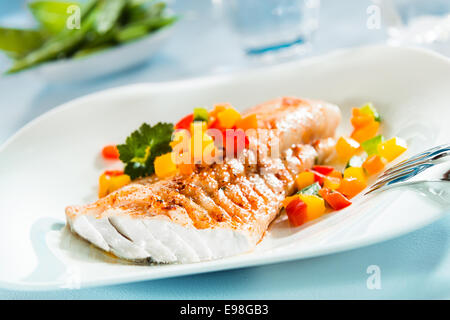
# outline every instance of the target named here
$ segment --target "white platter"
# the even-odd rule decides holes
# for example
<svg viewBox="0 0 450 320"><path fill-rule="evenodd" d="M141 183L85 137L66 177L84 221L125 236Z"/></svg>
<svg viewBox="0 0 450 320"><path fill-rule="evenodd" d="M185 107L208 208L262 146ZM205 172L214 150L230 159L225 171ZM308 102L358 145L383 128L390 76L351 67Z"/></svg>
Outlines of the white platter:
<svg viewBox="0 0 450 320"><path fill-rule="evenodd" d="M126 136L143 122L176 121L197 106L210 106L215 103L228 101L241 110L277 96L288 95L323 99L340 105L344 115L343 132L350 130L347 125L351 107L372 100L385 118L383 133L387 136L398 135L408 140L411 154L440 143L450 142L450 89L450 60L423 50L378 46L341 51L320 57L270 68L225 76L156 84L148 83L107 90L72 101L51 111L28 124L0 148L0 286L13 289L34 290L95 286L161 278L259 265L328 254L351 249L386 240L414 230L435 221L448 209L411 190L396 190L375 195L355 198L354 204L345 210L330 214L314 222L296 229L289 228L285 220L277 221L254 252L221 260L193 264L145 266L125 264L104 255L84 242L64 231L64 209L67 205L86 203L95 199L98 175L104 170L115 165L100 159L99 150L106 144L122 142Z"/></svg>
<svg viewBox="0 0 450 320"><path fill-rule="evenodd" d="M38 79L45 80L50 83L64 83L77 82L100 77L142 64L154 55L171 35L175 27L171 25L141 38L118 46L94 53L84 57L69 59L63 59L44 63L30 70Z"/></svg>

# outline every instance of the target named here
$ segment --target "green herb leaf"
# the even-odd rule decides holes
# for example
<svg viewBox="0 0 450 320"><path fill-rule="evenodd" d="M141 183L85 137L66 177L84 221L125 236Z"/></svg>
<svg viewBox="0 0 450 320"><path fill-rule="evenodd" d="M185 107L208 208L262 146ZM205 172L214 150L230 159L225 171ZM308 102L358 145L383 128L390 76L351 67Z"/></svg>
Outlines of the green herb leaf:
<svg viewBox="0 0 450 320"><path fill-rule="evenodd" d="M120 160L125 163L125 168L124 172L130 176L133 179L150 175L154 173L154 161L156 157L171 151L170 143L173 131L173 124L169 123L159 123L153 126L143 123L139 129L135 131L127 138L125 143L117 146L120 156Z"/></svg>
<svg viewBox="0 0 450 320"><path fill-rule="evenodd" d="M193 116L194 115L193 121L203 121L208 122L209 118L209 113L207 109L203 108L194 108Z"/></svg>
<svg viewBox="0 0 450 320"><path fill-rule="evenodd" d="M321 187L319 183L320 182L316 182L310 185L311 186L306 187L301 190L297 192L297 194L312 195L318 195L318 193L321 188Z"/></svg>
<svg viewBox="0 0 450 320"><path fill-rule="evenodd" d="M381 135L377 135L377 136L368 140L364 141L361 145L366 153L370 156L378 153L378 145L383 142L383 136Z"/></svg>

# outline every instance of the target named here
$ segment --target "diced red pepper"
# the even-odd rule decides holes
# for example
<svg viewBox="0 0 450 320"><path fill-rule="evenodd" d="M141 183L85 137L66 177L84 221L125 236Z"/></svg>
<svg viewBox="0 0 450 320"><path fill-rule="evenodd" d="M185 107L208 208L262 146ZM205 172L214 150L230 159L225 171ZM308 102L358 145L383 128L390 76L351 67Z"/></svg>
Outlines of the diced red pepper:
<svg viewBox="0 0 450 320"><path fill-rule="evenodd" d="M319 195L335 210L339 210L349 206L353 203L349 200L342 194L336 191L330 191L332 190L326 188L322 188L319 192Z"/></svg>
<svg viewBox="0 0 450 320"><path fill-rule="evenodd" d="M114 160L118 160L119 158L119 152L116 146L117 145L106 145L102 150L102 155L105 159Z"/></svg>
<svg viewBox="0 0 450 320"><path fill-rule="evenodd" d="M190 130L190 126L193 121L194 117L194 115L193 114L189 114L183 118L177 123L176 123L174 128L177 129L181 129Z"/></svg>
<svg viewBox="0 0 450 320"><path fill-rule="evenodd" d="M330 174L330 173L334 171L334 168L330 166L316 165L314 166L313 167L313 171L317 172L326 176Z"/></svg>
<svg viewBox="0 0 450 320"><path fill-rule="evenodd" d="M303 201L298 198L294 199L294 200L290 201L285 210L286 210L287 215L290 222L293 226L299 226L306 222L307 220L307 206Z"/></svg>

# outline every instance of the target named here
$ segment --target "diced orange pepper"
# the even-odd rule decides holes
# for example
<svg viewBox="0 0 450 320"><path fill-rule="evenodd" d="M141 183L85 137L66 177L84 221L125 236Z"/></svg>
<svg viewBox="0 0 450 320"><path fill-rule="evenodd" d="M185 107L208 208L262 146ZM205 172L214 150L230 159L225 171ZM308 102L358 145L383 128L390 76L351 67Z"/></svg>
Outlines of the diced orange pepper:
<svg viewBox="0 0 450 320"><path fill-rule="evenodd" d="M216 118L218 114L219 113L225 110L230 107L232 107L227 103L223 103L225 104L217 104L215 105L213 110L211 111L210 112L210 116Z"/></svg>
<svg viewBox="0 0 450 320"><path fill-rule="evenodd" d="M297 196L307 205L306 221L310 221L318 218L324 214L326 210L325 203L323 199L322 198L315 195L307 195L301 194Z"/></svg>
<svg viewBox="0 0 450 320"><path fill-rule="evenodd" d="M395 137L383 142L378 145L378 153L383 157L389 161L393 160L399 156L404 152L407 150L407 145L405 141L404 140L397 137Z"/></svg>
<svg viewBox="0 0 450 320"><path fill-rule="evenodd" d="M178 168L181 174L186 175L188 175L194 172L194 168L195 168L194 164L190 163L180 163L179 165L178 163Z"/></svg>
<svg viewBox="0 0 450 320"><path fill-rule="evenodd" d="M340 159L345 161L349 159L354 155L355 155L357 151L360 146L358 142L351 138L345 137L340 137L337 142L336 145L336 150L338 155Z"/></svg>
<svg viewBox="0 0 450 320"><path fill-rule="evenodd" d="M224 128L229 129L233 127L236 123L237 121L241 119L241 116L239 112L233 108L228 108L223 111L222 111L217 114L217 118L219 121L221 127Z"/></svg>
<svg viewBox="0 0 450 320"><path fill-rule="evenodd" d="M374 137L377 135L379 129L380 123L372 119L371 123L363 127L354 130L351 136L351 138L352 138L360 143L361 143Z"/></svg>
<svg viewBox="0 0 450 320"><path fill-rule="evenodd" d="M297 199L299 197L296 193L295 195L286 197L282 202L282 207L286 208L289 204L289 203L295 199Z"/></svg>
<svg viewBox="0 0 450 320"><path fill-rule="evenodd" d="M353 177L349 177L351 178L345 178L341 181L341 185L337 190L349 198L353 197L359 193L367 187L367 182L358 179Z"/></svg>
<svg viewBox="0 0 450 320"><path fill-rule="evenodd" d="M241 119L236 122L236 127L244 130L253 129L257 129L258 127L258 119L256 114L251 114Z"/></svg>
<svg viewBox="0 0 450 320"><path fill-rule="evenodd" d="M324 188L327 188L331 190L335 190L338 189L341 183L341 179L339 178L328 176L324 178Z"/></svg>
<svg viewBox="0 0 450 320"><path fill-rule="evenodd" d="M384 168L387 163L386 159L378 155L372 155L367 158L364 162L362 166L367 172L369 175L373 175L379 172Z"/></svg>
<svg viewBox="0 0 450 320"><path fill-rule="evenodd" d="M177 172L177 167L172 158L172 153L170 152L163 155L156 157L154 163L155 170L155 174L160 178L163 178L171 176Z"/></svg>
<svg viewBox="0 0 450 320"><path fill-rule="evenodd" d="M297 175L297 176L295 181L297 189L300 190L314 183L315 181L314 177L314 173L309 171L305 171Z"/></svg>

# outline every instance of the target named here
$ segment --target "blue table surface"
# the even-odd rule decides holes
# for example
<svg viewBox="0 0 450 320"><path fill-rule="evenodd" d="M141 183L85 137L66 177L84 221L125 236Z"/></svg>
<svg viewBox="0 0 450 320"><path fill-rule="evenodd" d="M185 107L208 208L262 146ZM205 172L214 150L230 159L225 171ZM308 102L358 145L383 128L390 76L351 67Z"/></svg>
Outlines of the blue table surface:
<svg viewBox="0 0 450 320"><path fill-rule="evenodd" d="M450 215L424 228L386 242L342 253L302 260L257 267L112 286L74 290L41 292L25 292L0 289L0 299L450 299ZM146 65L102 79L67 85L49 85L27 72L11 76L0 76L0 144L30 120L68 100L96 91L132 83L166 81L230 72L251 67L240 49L234 35L211 7L209 0L179 1L171 0L173 8L185 16L178 25L172 38ZM322 0L320 23L311 55L323 54L334 49L385 42L384 28L372 30L366 27L367 9L371 2L367 0L348 0L344 1ZM0 25L24 25L30 20L25 11L23 1L0 0ZM381 289L367 289L367 271L369 265L377 265L380 269ZM0 70L5 70L10 62L6 57L0 55Z"/></svg>

